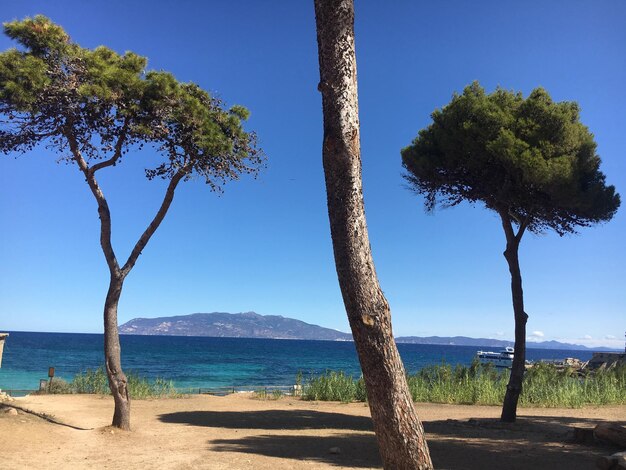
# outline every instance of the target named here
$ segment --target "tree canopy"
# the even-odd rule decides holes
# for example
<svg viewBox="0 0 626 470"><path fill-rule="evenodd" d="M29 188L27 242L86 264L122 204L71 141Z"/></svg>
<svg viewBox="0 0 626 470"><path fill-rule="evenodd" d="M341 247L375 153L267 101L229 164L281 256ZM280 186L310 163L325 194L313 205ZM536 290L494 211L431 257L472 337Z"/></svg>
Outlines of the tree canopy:
<svg viewBox="0 0 626 470"><path fill-rule="evenodd" d="M554 102L543 88L535 88L526 99L520 94L499 88L489 95L475 81L460 94L455 94L450 103L432 114L432 123L420 132L412 144L401 151L403 165L407 172L405 176L412 189L426 197L426 208L432 210L438 204L453 206L464 200L471 202L481 201L491 210L507 212L515 222L536 233L549 228L560 234L576 231L577 226L586 226L611 219L619 206L620 199L613 186L606 186L604 174L599 170L600 161L592 133L579 120L579 108L576 102Z"/></svg>
<svg viewBox="0 0 626 470"><path fill-rule="evenodd" d="M4 24L4 32L21 46L0 53L0 151L25 153L41 142L47 144L68 160L75 159L75 150L82 154L92 173L104 167L114 165L130 150L148 144L154 146L161 158L146 169L146 177L171 179L176 173L187 179L195 174L202 178L214 189L220 190L222 184L244 173L256 174L265 157L257 147L255 134L246 132L241 125L249 113L242 105L225 109L223 102L192 83L180 83L171 73L146 70L147 59L132 52L120 54L102 45L92 50L75 45L64 30L44 16L38 16Z"/></svg>

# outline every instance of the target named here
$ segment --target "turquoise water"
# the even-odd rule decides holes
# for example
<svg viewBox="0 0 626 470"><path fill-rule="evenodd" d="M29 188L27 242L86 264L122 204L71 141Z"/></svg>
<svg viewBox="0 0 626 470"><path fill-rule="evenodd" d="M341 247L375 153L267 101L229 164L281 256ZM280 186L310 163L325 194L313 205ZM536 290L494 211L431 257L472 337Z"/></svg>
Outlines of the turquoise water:
<svg viewBox="0 0 626 470"><path fill-rule="evenodd" d="M355 376L361 375L353 342L227 338L122 335L121 339L122 347L122 364L125 371L133 371L149 379L160 377L171 380L177 388L203 388L236 387L241 389L277 385L292 385L298 372L319 374L327 370L342 370ZM30 390L38 388L39 380L47 378L48 367L55 367L55 376L69 381L78 373L90 368L96 368L103 364L103 335L92 334L11 332L5 344L3 361L0 370L0 389L15 390ZM478 348L471 346L452 346L399 344L398 347L408 373L414 373L425 366L445 362L453 364L470 364ZM526 356L530 360L575 357L585 360L591 358L591 352L529 349Z"/></svg>

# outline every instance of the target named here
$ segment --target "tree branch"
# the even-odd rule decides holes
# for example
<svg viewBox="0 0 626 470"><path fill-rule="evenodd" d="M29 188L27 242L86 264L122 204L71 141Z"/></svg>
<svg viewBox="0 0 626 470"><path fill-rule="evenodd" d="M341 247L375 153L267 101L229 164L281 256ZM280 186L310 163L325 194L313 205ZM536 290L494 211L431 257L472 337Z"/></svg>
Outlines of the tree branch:
<svg viewBox="0 0 626 470"><path fill-rule="evenodd" d="M115 146L115 150L113 155L110 159L100 162L89 169L89 172L93 175L97 171L103 168L115 165L117 161L121 158L123 145L126 139L129 121L129 118L126 118L121 131L118 139Z"/></svg>
<svg viewBox="0 0 626 470"><path fill-rule="evenodd" d="M68 141L72 155L78 166L85 176L88 184L97 202L101 228L100 235L100 243L111 274L119 275L119 266L111 241L111 219L108 204L100 187L93 173L79 150L76 138L67 128L64 133Z"/></svg>
<svg viewBox="0 0 626 470"><path fill-rule="evenodd" d="M531 215L527 214L524 220L519 224L519 228L517 233L515 236L516 241L519 243L526 229L530 223L531 219Z"/></svg>
<svg viewBox="0 0 626 470"><path fill-rule="evenodd" d="M517 239L514 231L512 226L511 217L508 210L501 209L497 209L502 221L502 225L504 230L507 242L507 246L514 243L519 243Z"/></svg>
<svg viewBox="0 0 626 470"><path fill-rule="evenodd" d="M509 210L508 213L508 214L517 224L521 226L522 222L520 220L513 212Z"/></svg>
<svg viewBox="0 0 626 470"><path fill-rule="evenodd" d="M190 166L183 166L176 172L170 181L167 188L161 205L155 216L135 245L125 264L121 270L123 275L126 276L134 266L139 256L149 241L152 236L163 220L173 200L175 190L179 182L190 172Z"/></svg>
<svg viewBox="0 0 626 470"><path fill-rule="evenodd" d="M505 234L508 246L510 244L518 245L521 241L522 237L530 223L532 219L531 215L528 213L522 221L508 211L503 209L496 209L502 220L502 224ZM516 234L513 228L511 219L515 220L519 224L519 228Z"/></svg>

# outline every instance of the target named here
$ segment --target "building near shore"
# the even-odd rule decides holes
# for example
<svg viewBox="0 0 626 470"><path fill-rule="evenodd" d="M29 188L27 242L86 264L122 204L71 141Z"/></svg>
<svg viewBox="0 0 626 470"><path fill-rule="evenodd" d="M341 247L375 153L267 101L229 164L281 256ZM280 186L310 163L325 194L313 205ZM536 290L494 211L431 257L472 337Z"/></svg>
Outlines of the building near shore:
<svg viewBox="0 0 626 470"><path fill-rule="evenodd" d="M2 364L2 360L3 350L5 339L10 335L7 333L0 333L0 368Z"/></svg>

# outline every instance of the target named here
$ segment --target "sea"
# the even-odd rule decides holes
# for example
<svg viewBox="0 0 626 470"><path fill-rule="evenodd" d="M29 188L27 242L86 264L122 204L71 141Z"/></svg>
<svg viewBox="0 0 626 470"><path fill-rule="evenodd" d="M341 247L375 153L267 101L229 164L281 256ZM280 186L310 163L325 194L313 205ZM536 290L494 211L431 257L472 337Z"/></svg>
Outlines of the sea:
<svg viewBox="0 0 626 470"><path fill-rule="evenodd" d="M255 390L261 387L294 385L299 372L305 379L312 374L320 374L330 370L339 371L358 377L361 373L353 342L270 339L121 335L122 365L125 372L131 371L152 381L157 377L173 381L174 386L181 391L231 387L236 390ZM0 390L38 390L40 379L47 379L50 366L55 368L55 378L61 378L69 382L77 374L103 365L103 334L11 332L6 341L0 372ZM474 346L398 344L398 348L408 373L415 373L426 366L444 363L470 365L478 349L498 351L494 348L478 348ZM575 358L586 360L591 359L592 351L527 349L527 360Z"/></svg>

